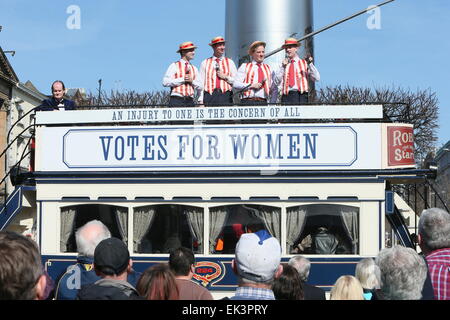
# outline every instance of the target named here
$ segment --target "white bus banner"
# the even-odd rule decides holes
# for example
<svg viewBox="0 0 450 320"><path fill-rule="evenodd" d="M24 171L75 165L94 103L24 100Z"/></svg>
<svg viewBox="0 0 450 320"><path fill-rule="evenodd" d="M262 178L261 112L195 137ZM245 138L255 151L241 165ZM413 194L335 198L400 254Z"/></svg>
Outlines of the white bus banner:
<svg viewBox="0 0 450 320"><path fill-rule="evenodd" d="M245 170L318 169L376 169L381 167L381 124L361 124L348 124L282 125L185 126L125 127L38 127L36 142L37 146L36 163L36 171L126 171L165 170L170 171L203 170Z"/></svg>
<svg viewBox="0 0 450 320"><path fill-rule="evenodd" d="M350 105L328 106L237 106L215 107L171 108L139 108L117 109L80 110L68 111L38 112L36 116L36 125L57 124L96 123L115 123L138 122L148 123L182 121L200 121L219 120L223 121L234 120L291 119L381 119L383 116L382 105Z"/></svg>

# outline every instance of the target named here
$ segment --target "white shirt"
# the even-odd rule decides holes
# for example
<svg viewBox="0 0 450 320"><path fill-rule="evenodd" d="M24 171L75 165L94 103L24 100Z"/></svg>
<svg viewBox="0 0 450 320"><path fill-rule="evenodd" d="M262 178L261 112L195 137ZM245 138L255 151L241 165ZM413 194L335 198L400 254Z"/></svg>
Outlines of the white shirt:
<svg viewBox="0 0 450 320"><path fill-rule="evenodd" d="M244 88L245 88L252 84L244 82L247 75L246 72L247 64L245 63L238 68L237 75L233 84L234 89L246 91ZM251 93L249 98L258 98L269 99L264 89L264 85L258 90L251 89ZM252 62L252 67L248 72L254 72L254 76L253 83L259 83L264 79L259 79L258 69L257 62L253 60ZM272 95L273 91L273 87L271 83L269 83L269 95ZM272 71L272 80L274 76L274 74Z"/></svg>
<svg viewBox="0 0 450 320"><path fill-rule="evenodd" d="M169 65L169 66L163 78L163 82L162 83L164 87L176 87L181 85L185 82L183 77L175 78L175 74L177 73L178 69L176 64L178 61ZM203 89L198 70L194 65L190 64L191 68L193 68L198 76L196 78L192 83L193 86L197 91L200 96L202 89ZM178 93L171 91L171 96L183 96ZM178 60L184 65L187 61L183 59Z"/></svg>
<svg viewBox="0 0 450 320"><path fill-rule="evenodd" d="M230 77L229 75L226 81L233 86L237 72L237 69L235 64L230 58L229 61ZM207 60L209 59L206 59L202 61L200 68L200 80L202 84L202 85L204 89L204 85L206 76L206 68ZM199 100L200 103L203 102L204 91L202 90ZM211 58L215 59L219 59L221 63L224 57L224 56L220 57L212 56Z"/></svg>
<svg viewBox="0 0 450 320"><path fill-rule="evenodd" d="M277 86L282 85L285 74L287 68L289 68L289 64L285 67L284 68L282 64L274 75L273 80ZM311 80L316 81L320 81L320 74L317 69L313 64L314 63L309 63L308 66L308 76ZM294 69L296 73L298 70L298 61L301 59L296 55L293 60L294 60ZM288 91L299 90L297 84L293 86L295 87L290 87Z"/></svg>

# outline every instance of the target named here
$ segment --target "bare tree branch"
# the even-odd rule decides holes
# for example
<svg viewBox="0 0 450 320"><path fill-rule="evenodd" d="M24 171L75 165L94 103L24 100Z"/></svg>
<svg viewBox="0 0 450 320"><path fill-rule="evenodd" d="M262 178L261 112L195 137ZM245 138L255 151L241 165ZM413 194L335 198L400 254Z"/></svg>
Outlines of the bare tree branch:
<svg viewBox="0 0 450 320"><path fill-rule="evenodd" d="M326 87L316 91L314 102L322 104L336 104L343 103L348 104L383 103L386 117L393 120L404 121L411 123L414 127L416 154L416 159L420 161L431 151L437 140L436 132L438 127L438 100L435 93L430 90L417 90L416 92L398 87L387 87L371 89L367 88L352 87L348 86Z"/></svg>

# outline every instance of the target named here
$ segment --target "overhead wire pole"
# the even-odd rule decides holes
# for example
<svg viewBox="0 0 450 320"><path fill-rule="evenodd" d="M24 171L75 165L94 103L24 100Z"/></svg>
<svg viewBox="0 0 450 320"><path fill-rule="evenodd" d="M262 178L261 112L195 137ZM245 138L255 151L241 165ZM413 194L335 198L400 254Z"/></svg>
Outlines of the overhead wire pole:
<svg viewBox="0 0 450 320"><path fill-rule="evenodd" d="M373 6L370 7L352 15L348 17L326 26L316 31L310 33L297 40L299 42L304 41L304 40L322 32L342 23L354 18L367 12L377 7L380 7L391 2L396 1L394 0L387 0L377 5ZM279 48L274 50L265 55L265 59L283 50L283 46Z"/></svg>
<svg viewBox="0 0 450 320"><path fill-rule="evenodd" d="M99 79L98 81L99 85L98 92L98 104L100 104L101 97L101 93L102 79Z"/></svg>

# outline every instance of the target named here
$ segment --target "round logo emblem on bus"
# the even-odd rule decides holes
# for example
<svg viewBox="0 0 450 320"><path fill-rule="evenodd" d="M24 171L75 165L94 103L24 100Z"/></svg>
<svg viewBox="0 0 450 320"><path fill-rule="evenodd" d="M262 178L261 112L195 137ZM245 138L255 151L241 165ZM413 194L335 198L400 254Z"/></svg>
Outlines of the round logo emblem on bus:
<svg viewBox="0 0 450 320"><path fill-rule="evenodd" d="M202 262L198 262L195 266L195 272L193 276L194 279L198 281L205 287L218 281L217 279L221 276L222 272L222 268L218 263L207 261L200 261ZM215 280L217 281L212 281Z"/></svg>

